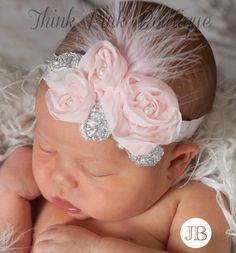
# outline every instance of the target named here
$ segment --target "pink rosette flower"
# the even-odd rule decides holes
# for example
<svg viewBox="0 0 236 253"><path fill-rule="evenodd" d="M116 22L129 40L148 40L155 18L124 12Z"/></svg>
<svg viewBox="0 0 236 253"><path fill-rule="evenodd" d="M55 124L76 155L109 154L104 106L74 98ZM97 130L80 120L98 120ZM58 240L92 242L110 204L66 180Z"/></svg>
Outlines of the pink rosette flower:
<svg viewBox="0 0 236 253"><path fill-rule="evenodd" d="M127 71L128 67L125 58L121 55L119 51L113 44L108 41L98 41L94 46L90 48L82 58L80 62L80 70L88 74L88 79L94 86L96 90L103 89L109 87L113 87L118 85L124 77Z"/></svg>
<svg viewBox="0 0 236 253"><path fill-rule="evenodd" d="M166 84L160 80L139 74L135 74L124 79L119 89L107 91L101 101L105 115L112 132L113 138L123 147L134 155L141 155L150 153L158 145L166 145L175 141L178 137L182 123L182 119L177 98L173 90Z"/></svg>
<svg viewBox="0 0 236 253"><path fill-rule="evenodd" d="M76 123L80 123L87 119L90 111L96 102L96 94L92 85L88 81L85 74L75 69L67 69L67 70L56 72L48 72L43 78L46 82L49 87L48 91L47 91L45 100L48 108L49 113L56 119L68 122Z"/></svg>

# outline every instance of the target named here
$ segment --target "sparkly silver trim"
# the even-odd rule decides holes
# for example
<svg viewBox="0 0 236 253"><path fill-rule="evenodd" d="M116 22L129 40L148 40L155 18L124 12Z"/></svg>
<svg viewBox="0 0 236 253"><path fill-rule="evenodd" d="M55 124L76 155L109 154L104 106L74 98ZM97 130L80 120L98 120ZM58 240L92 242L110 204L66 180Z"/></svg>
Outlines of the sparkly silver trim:
<svg viewBox="0 0 236 253"><path fill-rule="evenodd" d="M148 154L144 155L136 155L138 156L132 155L129 151L128 154L130 159L138 166L155 166L162 158L164 154L164 149L160 146L158 145L153 151Z"/></svg>
<svg viewBox="0 0 236 253"><path fill-rule="evenodd" d="M126 149L119 143L117 143L117 147L122 150Z"/></svg>
<svg viewBox="0 0 236 253"><path fill-rule="evenodd" d="M78 67L80 61L83 55L78 53L68 52L69 53L64 53L58 56L54 55L52 59L48 61L48 70L53 72L58 71L64 70L70 68L74 68Z"/></svg>
<svg viewBox="0 0 236 253"><path fill-rule="evenodd" d="M80 130L81 134L86 140L93 141L101 141L109 138L111 134L111 132L106 119L104 113L100 104L96 104L91 110L89 114L88 118L85 122L80 125Z"/></svg>

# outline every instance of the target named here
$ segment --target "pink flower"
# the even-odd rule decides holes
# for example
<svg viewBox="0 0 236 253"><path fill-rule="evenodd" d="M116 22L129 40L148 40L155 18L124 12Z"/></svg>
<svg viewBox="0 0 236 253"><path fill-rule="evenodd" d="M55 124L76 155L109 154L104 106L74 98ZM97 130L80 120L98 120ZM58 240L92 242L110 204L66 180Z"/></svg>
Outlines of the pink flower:
<svg viewBox="0 0 236 253"><path fill-rule="evenodd" d="M180 131L182 120L177 98L173 90L168 85L157 79L139 74L126 77L121 84L119 89L107 91L101 101L107 120L112 132L113 138L122 146L134 155L146 154L150 152L158 145L165 145L174 142L177 138Z"/></svg>
<svg viewBox="0 0 236 253"><path fill-rule="evenodd" d="M80 70L88 74L88 80L94 85L95 89L104 89L108 87L114 87L118 85L124 77L127 72L128 66L127 68L127 63L124 57L120 54L119 50L108 41L98 41L94 46L90 48L82 58L80 64Z"/></svg>
<svg viewBox="0 0 236 253"><path fill-rule="evenodd" d="M88 116L91 109L96 102L96 94L92 86L88 81L86 77L83 73L78 70L73 69L70 69L57 72L51 72L44 76L45 81L46 81L49 88L46 94L46 101L49 113L56 119L69 122L76 123L80 123L86 120Z"/></svg>

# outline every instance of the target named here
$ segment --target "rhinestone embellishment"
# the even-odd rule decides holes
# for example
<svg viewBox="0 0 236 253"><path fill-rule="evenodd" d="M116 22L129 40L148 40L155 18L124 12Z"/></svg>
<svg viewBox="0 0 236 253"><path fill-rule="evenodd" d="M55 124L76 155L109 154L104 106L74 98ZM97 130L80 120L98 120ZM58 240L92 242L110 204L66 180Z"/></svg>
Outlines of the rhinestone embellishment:
<svg viewBox="0 0 236 253"><path fill-rule="evenodd" d="M129 151L128 154L130 159L138 166L155 166L161 159L164 154L164 149L160 146L158 145L153 151L146 155L136 155L138 156L132 155Z"/></svg>
<svg viewBox="0 0 236 253"><path fill-rule="evenodd" d="M54 55L54 57L49 61L48 62L48 70L53 72L58 71L64 70L70 68L74 68L78 67L80 61L83 55L78 53L68 52L70 53L64 53L58 56Z"/></svg>
<svg viewBox="0 0 236 253"><path fill-rule="evenodd" d="M87 120L83 123L80 126L80 130L81 134L86 140L93 141L101 141L109 138L111 134L111 132L109 128L108 123L105 117L104 113L100 104L96 104L91 110Z"/></svg>

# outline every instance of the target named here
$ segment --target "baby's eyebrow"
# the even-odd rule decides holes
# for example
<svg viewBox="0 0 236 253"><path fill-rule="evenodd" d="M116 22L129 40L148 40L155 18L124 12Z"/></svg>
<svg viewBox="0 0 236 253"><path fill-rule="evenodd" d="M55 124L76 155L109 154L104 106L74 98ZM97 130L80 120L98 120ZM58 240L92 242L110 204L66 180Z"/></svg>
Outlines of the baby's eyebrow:
<svg viewBox="0 0 236 253"><path fill-rule="evenodd" d="M96 165L95 164L100 166L106 169L103 169L107 171L109 170L111 171L118 171L118 169L115 169L119 167L117 163L113 160L106 158L108 157L103 158L99 156L89 156L83 155L77 158L79 162L84 163L92 164ZM113 169L109 169L109 166L105 165L107 166L101 165L103 164L101 163L106 164L109 162L111 164L115 165L115 164L117 165L113 167Z"/></svg>
<svg viewBox="0 0 236 253"><path fill-rule="evenodd" d="M35 135L34 139L37 135L37 139L38 138L44 143L47 145L52 146L52 147L54 146L50 144L50 142L46 136L40 131L38 126L36 127L35 127L34 131Z"/></svg>
<svg viewBox="0 0 236 253"><path fill-rule="evenodd" d="M113 174L117 174L119 171L117 167L111 167L108 165L106 163L104 167L104 162L101 164L100 162L96 163L95 161L95 163L91 162L91 159L89 162L84 165L86 166L83 166L83 170L94 173L102 173Z"/></svg>
<svg viewBox="0 0 236 253"><path fill-rule="evenodd" d="M39 136L44 139L45 139L45 137L41 132L39 129L38 123L36 123L34 128L34 132Z"/></svg>

